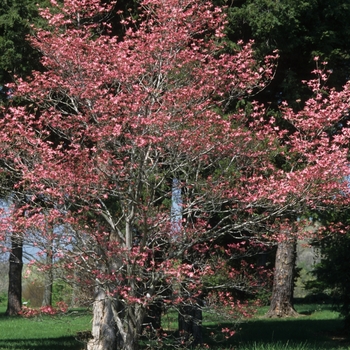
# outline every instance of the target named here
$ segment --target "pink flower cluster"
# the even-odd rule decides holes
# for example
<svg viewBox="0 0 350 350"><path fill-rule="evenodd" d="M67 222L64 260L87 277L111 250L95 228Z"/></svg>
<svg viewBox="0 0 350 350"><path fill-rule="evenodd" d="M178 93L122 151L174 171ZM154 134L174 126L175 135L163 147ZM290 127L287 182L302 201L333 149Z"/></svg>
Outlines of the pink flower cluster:
<svg viewBox="0 0 350 350"><path fill-rule="evenodd" d="M32 308L25 306L23 306L21 311L20 314L21 315L26 318L30 318L35 317L41 315L55 315L61 313L66 313L68 309L68 305L65 302L61 301L57 303L56 302L56 307L48 306L43 306L38 309Z"/></svg>

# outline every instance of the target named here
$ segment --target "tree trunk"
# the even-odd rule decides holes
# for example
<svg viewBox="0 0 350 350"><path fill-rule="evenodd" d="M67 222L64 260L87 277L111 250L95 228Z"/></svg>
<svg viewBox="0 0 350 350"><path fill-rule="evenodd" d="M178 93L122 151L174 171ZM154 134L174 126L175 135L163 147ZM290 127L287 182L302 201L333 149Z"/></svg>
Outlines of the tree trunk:
<svg viewBox="0 0 350 350"><path fill-rule="evenodd" d="M184 342L189 345L194 347L198 345L202 344L203 340L202 335L202 310L200 306L196 305L189 305L181 308L180 312L178 316L178 325L181 342Z"/></svg>
<svg viewBox="0 0 350 350"><path fill-rule="evenodd" d="M116 328L113 315L113 309L112 300L106 296L106 293L102 289L98 289L95 299L93 307L92 339L90 339L87 345L87 350L115 350L117 347L117 341Z"/></svg>
<svg viewBox="0 0 350 350"><path fill-rule="evenodd" d="M91 335L92 337L87 344L87 350L113 350L117 349L124 350L137 350L139 346L139 339L145 313L143 306L139 305L130 306L128 310L119 310L113 300L107 297L105 291L99 290L95 299L93 310L93 322Z"/></svg>
<svg viewBox="0 0 350 350"><path fill-rule="evenodd" d="M296 256L296 239L291 238L279 243L278 244L276 256L275 271L273 287L271 302L269 311L267 312L266 317L280 317L297 316L298 314L295 310L293 304L293 298L294 280Z"/></svg>
<svg viewBox="0 0 350 350"><path fill-rule="evenodd" d="M6 315L12 316L17 315L21 311L22 305L22 279L23 257L23 237L20 235L12 234L11 239L11 251L9 259L9 275L8 298L8 303L6 313Z"/></svg>
<svg viewBox="0 0 350 350"><path fill-rule="evenodd" d="M125 306L125 309L123 305L123 313L122 310L118 310L118 314L114 316L117 325L118 341L118 349L125 350L138 350L139 346L139 341L146 313L146 309L143 305L137 304Z"/></svg>
<svg viewBox="0 0 350 350"><path fill-rule="evenodd" d="M45 275L44 284L45 282L44 288L44 292L43 297L42 306L52 306L52 299L53 279L52 256L52 247L51 245L47 248L46 259L47 271L45 271Z"/></svg>
<svg viewBox="0 0 350 350"><path fill-rule="evenodd" d="M162 302L158 301L148 307L146 315L144 319L142 329L147 329L147 327L151 327L150 333L153 333L155 336L157 333L161 328L161 319L163 307L162 306Z"/></svg>
<svg viewBox="0 0 350 350"><path fill-rule="evenodd" d="M53 287L52 283L53 283L52 273L51 268L50 270L46 272L44 290L42 305L43 306L52 306L52 297Z"/></svg>
<svg viewBox="0 0 350 350"><path fill-rule="evenodd" d="M77 282L77 277L76 268L74 268L74 281L72 285L72 293L71 297L70 308L74 308L78 306L80 306L78 302L78 295L79 285L78 287L76 280Z"/></svg>
<svg viewBox="0 0 350 350"><path fill-rule="evenodd" d="M126 338L123 342L123 343L120 347L120 349L125 350L138 350L139 348L140 328L138 332L137 330L132 323L132 321L130 318L129 323L130 327L129 328Z"/></svg>

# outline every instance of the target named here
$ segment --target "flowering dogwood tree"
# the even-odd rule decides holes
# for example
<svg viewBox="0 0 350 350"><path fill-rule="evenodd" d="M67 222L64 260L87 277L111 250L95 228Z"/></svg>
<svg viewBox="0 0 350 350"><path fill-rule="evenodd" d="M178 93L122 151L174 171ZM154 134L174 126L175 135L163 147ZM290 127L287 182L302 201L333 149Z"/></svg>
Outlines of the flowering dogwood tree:
<svg viewBox="0 0 350 350"><path fill-rule="evenodd" d="M281 170L274 174L281 174L280 185L285 197L282 203L287 203L293 207L292 211L283 216L284 220L279 220L280 233L278 239L277 251L273 290L270 308L266 316L273 317L280 317L296 315L292 302L294 285L293 280L295 275L294 271L296 258L296 243L298 238L314 238L321 234L324 228L311 222L314 228L310 230L310 220L302 220L303 216L324 211L331 205L334 209L338 206L348 205L349 195L348 174L349 170L348 159L349 132L348 125L349 85L345 86L343 91L337 92L326 87L330 72L326 72L326 63L319 64L317 56L315 59L317 68L314 72L316 79L305 82L313 93L313 97L309 99L301 106L299 111L295 112L286 103L282 104L281 111L284 121L289 124L289 130L280 141L284 146L283 152L279 154L279 158ZM340 229L335 223L334 232Z"/></svg>
<svg viewBox="0 0 350 350"><path fill-rule="evenodd" d="M332 146L325 130L346 112L348 90L311 100L299 115L286 108L283 115L295 125L296 131L291 135L277 127L274 120L267 121L262 107L255 104L252 113L224 114L224 108L230 101L263 89L272 76L275 57L268 57L260 65L253 59L252 44L242 45L235 53L226 54L222 40L225 16L207 1L181 0L146 0L141 2L140 18L123 20L126 30L122 38L112 37L107 21L114 5L101 5L98 0L68 1L53 3L56 11L43 10L42 14L51 27L49 31L39 30L31 43L42 52L45 72L34 72L31 81L18 81L15 94L28 100L31 104L9 108L0 121L2 156L5 170L16 173L18 180L13 191L26 192L28 204L21 222L24 232L30 229L45 236L45 228L60 225L65 228L52 252L54 261L64 262L68 278L78 278L80 283L95 283L92 337L88 345L89 350L108 349L136 349L146 314L158 302L176 306L201 305L203 277L213 275L220 258L208 259L209 246L218 236L233 233L266 233L266 224L273 230L274 220L333 199L346 189L341 180L346 172L346 134L334 135ZM174 178L181 195L181 223L178 215L171 213ZM279 170L272 160L277 153L282 156L300 166ZM225 293L217 293L228 307L239 309L234 299ZM52 240L55 234L51 229L47 236ZM233 278L235 270L226 273ZM232 245L230 252L240 247ZM330 117L320 106L329 110Z"/></svg>
<svg viewBox="0 0 350 350"><path fill-rule="evenodd" d="M141 21L126 31L124 39L109 35L108 24L102 22L110 8L100 6L98 1L78 2L68 1L52 15L46 9L42 13L52 27L50 31L38 31L33 43L43 54L44 73L34 72L32 81L18 83L15 95L32 101L32 106L11 108L1 121L4 128L1 141L7 170L20 174L15 190L26 191L31 205L27 207L23 229L45 233L45 227L64 223L70 227L54 257L66 262L66 268L82 270L82 284L92 280L96 285L92 338L89 349L113 349L116 342L124 349L136 349L145 314L151 305L161 301L174 304L196 304L201 294L201 276L213 273L213 267L205 263L206 242L225 232L232 223L230 183L223 174L231 168L249 170L253 164L263 163L268 150L257 150L258 156L252 157L251 145L266 137L258 127L255 135L247 129L237 130L231 123L244 124L246 117L242 115L227 117L218 113L220 106L230 100L264 87L272 74L272 58L268 58L261 68L253 59L251 44L241 48L233 55L224 54L220 43L224 21L220 11L205 2L143 1ZM170 213L173 178L178 179L182 195L182 225L175 225ZM223 214L214 227L208 222L213 214ZM235 231L253 225L239 221ZM71 250L71 241L77 248Z"/></svg>

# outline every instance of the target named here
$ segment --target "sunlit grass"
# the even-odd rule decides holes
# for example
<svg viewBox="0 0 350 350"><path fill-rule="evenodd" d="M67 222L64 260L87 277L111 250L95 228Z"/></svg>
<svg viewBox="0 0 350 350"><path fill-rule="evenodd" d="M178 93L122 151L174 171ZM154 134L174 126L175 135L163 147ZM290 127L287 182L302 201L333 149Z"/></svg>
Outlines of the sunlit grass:
<svg viewBox="0 0 350 350"><path fill-rule="evenodd" d="M0 350L10 349L23 350L42 350L46 349L53 350L79 350L84 348L84 345L76 339L77 332L87 330L91 328L91 313L86 311L80 310L71 311L66 314L54 316L38 316L33 318L11 317L4 316L5 308L0 308Z"/></svg>
<svg viewBox="0 0 350 350"><path fill-rule="evenodd" d="M323 304L300 304L295 307L301 316L296 318L278 319L267 319L263 317L268 308L260 308L255 317L249 320L228 320L220 316L209 313L204 313L203 325L204 341L210 348L217 350L334 350L350 350L350 341L341 333L342 321L337 312L333 311L329 305ZM77 332L91 330L91 312L84 310L75 310L62 315L52 316L40 316L28 319L19 317L4 317L5 307L0 307L0 350L84 350L84 344L76 339ZM176 337L177 321L177 314L173 309L163 316L162 325L165 332L175 336L167 344L171 346ZM231 338L226 340L221 331L222 327L235 327L237 333ZM145 348L148 342L143 340L143 348Z"/></svg>

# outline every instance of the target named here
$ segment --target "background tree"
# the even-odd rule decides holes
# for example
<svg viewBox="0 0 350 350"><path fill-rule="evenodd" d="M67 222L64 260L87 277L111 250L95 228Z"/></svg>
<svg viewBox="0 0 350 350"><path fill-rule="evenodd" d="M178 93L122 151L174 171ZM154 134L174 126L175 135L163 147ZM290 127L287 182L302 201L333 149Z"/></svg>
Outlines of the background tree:
<svg viewBox="0 0 350 350"><path fill-rule="evenodd" d="M33 69L38 69L41 67L39 51L33 48L26 38L32 32L31 25L34 23L38 24L40 20L38 9L38 3L34 3L26 0L9 0L2 3L0 10L0 50L1 54L0 61L0 97L1 101L5 106L14 100L9 98L11 93L5 84L14 82L15 77L25 77L30 74ZM21 297L22 281L21 274L23 262L23 232L13 232L10 240L11 244L9 263L10 264L9 275L9 290L7 314L14 315L20 311L22 302ZM13 173L10 164L2 159L1 163L6 172L2 174L1 185L1 196L8 197L13 190L13 184L17 175ZM23 193L19 196L15 196L19 201L23 200ZM40 5L46 3L46 1L39 1Z"/></svg>
<svg viewBox="0 0 350 350"><path fill-rule="evenodd" d="M325 90L324 82L328 81L328 75L321 69L314 71L319 75L318 79L309 82L309 87L311 87L315 96L305 102L304 107L298 112L294 112L292 108L289 108L289 113L294 114L293 120L287 118L283 115L285 111L282 106L282 116L284 120L288 122L288 136L286 140L287 149L293 151L288 156L288 161L278 165L291 172L308 171L314 167L313 162L317 161L318 153L323 147L322 145L313 155L314 158L306 169L302 161L299 157L300 152L296 149L289 148L291 137L292 139L296 136L302 140L314 142L319 145L323 143L328 147L332 144L340 142L339 146L346 155L347 149L347 143L342 144L338 137L342 132L347 135L347 130L343 130L338 133L340 125L347 127L343 122L347 117L347 111L332 109L329 98L333 94L335 90ZM287 217L290 222L290 229L282 229L281 236L285 235L286 239L278 242L276 261L275 279L270 309L267 315L271 317L278 317L287 316L295 314L292 301L294 284L295 250L296 241L299 236L306 237L308 232L303 227L299 227L297 221L307 214L316 210L324 211L330 203L341 208L342 201L346 199L345 190L343 199L339 191L338 198L328 199L319 197L319 204L308 208L304 208L304 212L300 209L298 214ZM324 116L317 116L311 116L316 111ZM342 163L346 166L347 162L344 157ZM296 210L299 204L295 202ZM324 149L328 153L333 151ZM316 107L314 111L309 108ZM346 181L340 179L345 185ZM327 121L323 119L327 115ZM309 125L307 119L312 122ZM298 230L293 229L293 225Z"/></svg>
<svg viewBox="0 0 350 350"><path fill-rule="evenodd" d="M254 48L258 54L263 55L275 49L279 50L279 61L274 79L268 87L254 98L269 105L268 114L273 115L283 123L285 122L279 111L280 104L286 101L297 111L301 108L302 103L310 97L310 92L301 81L311 78L310 73L315 68L314 56L320 57L321 60L328 61L328 68L333 72L329 78L328 85L340 90L349 78L349 45L347 40L345 39L349 32L349 25L347 20L350 10L350 1L336 1L330 4L326 1L299 1L243 0L228 3L228 37L233 43L239 38L245 41L254 39L255 43ZM295 245L292 238L291 244L282 243L278 246L278 250L284 250L282 256L287 255L290 274L285 274L286 266L280 269L281 259L276 258L276 282L280 271L282 277L279 284L275 283L273 300L278 300L282 294L282 290L287 291L288 296L277 308L281 312L271 312L277 307L273 301L269 315L282 316L294 313L292 300L293 290L293 275L295 256ZM293 126L288 123L282 126L293 130ZM282 284L283 280L289 281L288 286Z"/></svg>
<svg viewBox="0 0 350 350"><path fill-rule="evenodd" d="M19 235L11 235L11 251L9 257L9 276L12 276L9 278L8 297L8 303L6 311L6 315L12 316L16 315L21 311L22 303L22 279L23 257L23 239L21 239Z"/></svg>

